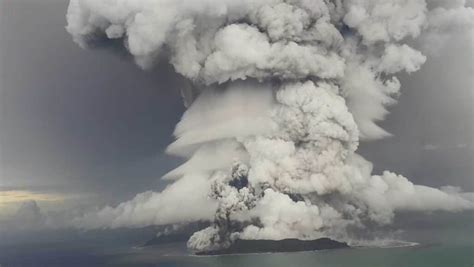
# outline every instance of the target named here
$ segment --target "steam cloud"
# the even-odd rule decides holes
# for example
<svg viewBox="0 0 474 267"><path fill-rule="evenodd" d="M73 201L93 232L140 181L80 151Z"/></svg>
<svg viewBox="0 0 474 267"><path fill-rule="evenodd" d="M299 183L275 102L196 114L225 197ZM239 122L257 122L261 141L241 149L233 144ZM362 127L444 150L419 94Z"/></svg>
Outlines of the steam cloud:
<svg viewBox="0 0 474 267"><path fill-rule="evenodd" d="M177 72L192 81L194 87L183 89L184 103L189 106L175 130L176 141L169 146L168 153L186 157L188 161L164 177L176 180L161 193L148 192L137 195L133 200L77 218L76 224L83 228L137 226L208 220L212 222L210 227L195 233L187 243L192 250L207 250L229 245L234 239L276 239L289 238L310 239L325 236L340 239L353 229L362 229L367 225L389 225L397 211L458 210L474 208L474 204L460 192L451 188L442 190L414 184L402 176L386 171L379 175L372 175L372 164L356 153L359 141L382 138L390 135L376 124L388 114L387 106L394 104L401 87L396 75L401 72L417 72L426 60L426 56L409 45L415 38L424 42L443 39L447 32L472 30L474 22L474 10L466 6L465 1L383 0L192 0L71 0L67 15L67 30L78 44L86 48L98 40L119 39L142 68L151 67L160 54L165 55Z"/></svg>

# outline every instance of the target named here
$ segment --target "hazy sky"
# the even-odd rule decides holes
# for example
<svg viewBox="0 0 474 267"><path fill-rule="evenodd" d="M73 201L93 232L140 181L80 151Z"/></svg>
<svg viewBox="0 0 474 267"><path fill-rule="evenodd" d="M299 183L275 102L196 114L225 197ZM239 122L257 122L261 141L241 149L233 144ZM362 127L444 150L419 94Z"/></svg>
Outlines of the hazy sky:
<svg viewBox="0 0 474 267"><path fill-rule="evenodd" d="M160 188L159 177L177 164L177 160L164 155L163 150L172 140L172 130L185 109L175 87L182 86L182 81L166 63L150 71L141 70L125 56L103 49L85 51L76 45L64 28L67 1L0 0L0 190L18 189L40 192L95 196L97 203L116 203L127 199L140 192ZM419 72L401 77L402 94L398 105L391 108L392 113L382 125L395 137L361 145L361 153L375 163L376 170L389 169L409 177L413 182L427 185L440 186L448 184L462 187L467 191L473 191L474 136L473 83L472 40L468 37L453 38L439 56L431 57Z"/></svg>
<svg viewBox="0 0 474 267"><path fill-rule="evenodd" d="M69 191L99 192L109 198L113 196L120 198L125 195L152 188L160 175L174 167L173 161L163 155L162 151L172 140L172 131L184 108L179 96L173 88L179 85L179 80L168 66L159 66L153 71L142 71L126 59L104 50L86 51L78 47L64 29L67 1L2 1L0 8L1 100L1 171L0 186L24 189L59 190Z"/></svg>

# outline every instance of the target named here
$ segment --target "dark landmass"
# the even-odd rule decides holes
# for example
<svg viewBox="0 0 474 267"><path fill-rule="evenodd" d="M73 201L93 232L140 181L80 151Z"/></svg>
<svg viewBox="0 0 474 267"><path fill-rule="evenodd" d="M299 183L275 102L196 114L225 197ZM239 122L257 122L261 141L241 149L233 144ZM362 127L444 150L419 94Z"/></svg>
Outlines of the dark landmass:
<svg viewBox="0 0 474 267"><path fill-rule="evenodd" d="M272 252L288 252L309 251L333 249L345 248L349 247L347 243L337 241L327 238L319 238L321 239L309 240L290 239L276 240L246 240L238 239L229 247L224 249L209 251L196 252L195 255L212 255L235 254L265 253ZM174 225L162 226L155 229L159 234L146 242L142 246L152 246L178 242L186 242L194 232L198 231L208 226L210 222L195 222L178 226Z"/></svg>
<svg viewBox="0 0 474 267"><path fill-rule="evenodd" d="M194 253L197 255L214 255L233 254L256 253L281 252L288 252L309 251L333 249L345 248L349 247L347 243L337 241L327 238L319 238L321 239L311 240L285 239L281 240L236 240L230 247L220 250L200 252Z"/></svg>

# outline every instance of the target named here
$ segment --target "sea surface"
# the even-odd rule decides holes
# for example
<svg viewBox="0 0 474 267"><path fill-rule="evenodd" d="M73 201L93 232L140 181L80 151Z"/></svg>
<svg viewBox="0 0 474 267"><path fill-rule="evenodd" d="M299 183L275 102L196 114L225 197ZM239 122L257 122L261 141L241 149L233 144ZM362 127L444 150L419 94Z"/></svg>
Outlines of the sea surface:
<svg viewBox="0 0 474 267"><path fill-rule="evenodd" d="M288 266L295 267L318 266L337 267L342 266L359 267L403 267L407 266L428 267L474 267L474 211L455 214L437 213L421 215L417 214L405 214L403 219L397 221L396 226L403 227L403 231L397 232L398 243L382 237L368 246L345 249L310 252L254 254L217 256L193 256L188 253L184 243L173 243L144 248L140 246L151 234L150 230L126 233L117 231L108 233L90 232L80 232L73 235L66 233L50 233L45 236L32 236L18 240L0 240L0 267L19 266L135 266L194 267L207 266L270 267Z"/></svg>

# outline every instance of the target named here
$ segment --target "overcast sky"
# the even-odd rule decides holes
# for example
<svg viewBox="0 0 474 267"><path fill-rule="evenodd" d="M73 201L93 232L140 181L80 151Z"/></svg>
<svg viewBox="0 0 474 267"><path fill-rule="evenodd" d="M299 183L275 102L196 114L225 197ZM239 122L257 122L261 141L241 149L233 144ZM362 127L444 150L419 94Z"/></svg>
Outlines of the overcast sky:
<svg viewBox="0 0 474 267"><path fill-rule="evenodd" d="M137 193L162 187L159 177L177 165L178 160L162 154L165 147L173 140L172 132L184 109L177 87L182 86L183 80L165 63L149 71L140 70L128 57L103 49L84 51L75 44L64 28L67 1L0 0L0 191L18 189L41 192L95 196L95 204L114 203L128 199ZM473 81L474 72L471 35L452 39L439 56L431 57L420 72L401 77L403 90L397 106L391 108L392 113L382 125L395 137L361 145L361 153L374 163L376 171L388 169L406 176L416 183L434 186L451 185L460 186L467 191L473 191L474 136Z"/></svg>
<svg viewBox="0 0 474 267"><path fill-rule="evenodd" d="M78 47L64 29L67 1L8 1L0 0L1 106L0 128L1 132L1 172L0 185L6 188L99 192L107 198L113 196L121 198L137 192L155 188L159 176L172 168L176 163L162 153L167 144L172 141L172 131L184 108L175 87L179 86L179 79L167 65L159 66L155 70L144 72L126 58L104 50L86 51Z"/></svg>

